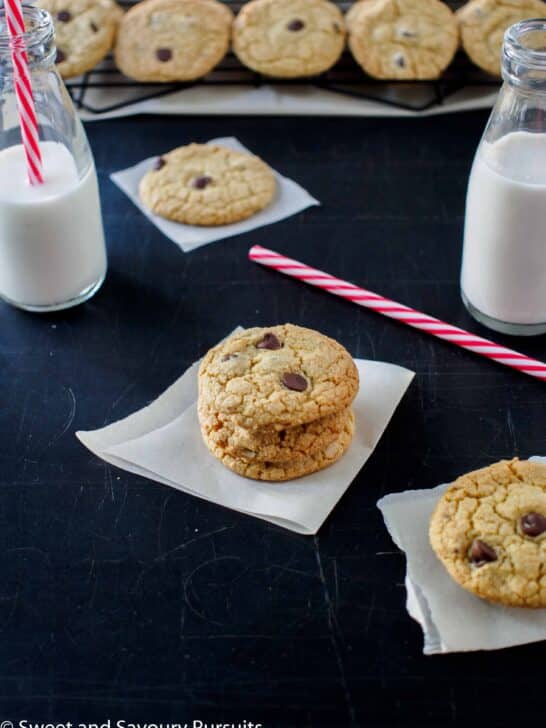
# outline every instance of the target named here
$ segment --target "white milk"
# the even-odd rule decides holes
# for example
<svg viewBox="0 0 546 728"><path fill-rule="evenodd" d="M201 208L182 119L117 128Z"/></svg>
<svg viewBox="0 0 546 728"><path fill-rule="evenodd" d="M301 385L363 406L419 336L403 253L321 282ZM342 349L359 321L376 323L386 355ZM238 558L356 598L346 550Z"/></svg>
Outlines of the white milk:
<svg viewBox="0 0 546 728"><path fill-rule="evenodd" d="M105 276L107 264L96 173L93 164L80 181L74 159L65 146L55 142L41 142L45 182L41 185L31 186L27 180L24 152L20 144L0 151L0 295L15 304L32 307L59 307L77 298L88 288L100 283Z"/></svg>
<svg viewBox="0 0 546 728"><path fill-rule="evenodd" d="M478 150L470 178L467 199L463 263L461 282L462 290L471 304L481 312L492 318L509 323L534 324L546 322L546 134L517 131L506 135L494 143L482 142Z"/></svg>

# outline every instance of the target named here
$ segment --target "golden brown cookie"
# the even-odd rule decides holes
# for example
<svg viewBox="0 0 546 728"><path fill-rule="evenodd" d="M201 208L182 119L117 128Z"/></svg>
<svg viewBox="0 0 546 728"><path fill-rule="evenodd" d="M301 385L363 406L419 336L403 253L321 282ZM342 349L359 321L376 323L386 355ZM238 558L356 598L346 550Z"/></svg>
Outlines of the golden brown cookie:
<svg viewBox="0 0 546 728"><path fill-rule="evenodd" d="M220 418L217 413L209 412L200 406L199 416L204 437L227 454L240 459L257 462L283 462L295 460L324 450L333 442L337 440L352 415L349 408L304 425L277 430L272 427L264 427L254 431L250 431L240 427L230 420Z"/></svg>
<svg viewBox="0 0 546 728"><path fill-rule="evenodd" d="M370 76L380 79L407 80L437 79L451 62L458 47L459 35L456 19L449 7L439 0L361 0L349 9L346 19L349 35L349 46L355 59Z"/></svg>
<svg viewBox="0 0 546 728"><path fill-rule="evenodd" d="M505 30L513 24L522 20L546 16L546 4L538 0L472 0L457 11L457 18L460 26L463 46L466 52L474 64L493 75L500 76L501 72L501 52Z"/></svg>
<svg viewBox="0 0 546 728"><path fill-rule="evenodd" d="M37 0L36 5L50 13L54 21L57 52L56 64L62 78L69 78L80 75L92 69L107 55L114 43L117 28L124 11L112 0Z"/></svg>
<svg viewBox="0 0 546 728"><path fill-rule="evenodd" d="M343 16L337 6L327 0L253 0L243 5L235 21L233 29L233 45L235 53L244 65L262 74L274 77L296 78L321 74L333 66L339 58L343 50L345 41L345 28Z"/></svg>
<svg viewBox="0 0 546 728"><path fill-rule="evenodd" d="M210 412L216 412L223 419L229 418L244 429L254 431L262 427L273 427L279 430L308 423L349 407L357 393L359 384L358 371L349 353L336 341L316 331L289 324L264 328L252 328L236 334L209 351L202 361L199 372L199 394L200 406Z"/></svg>
<svg viewBox="0 0 546 728"><path fill-rule="evenodd" d="M229 46L233 14L227 6L215 0L145 0L135 5L126 13L120 26L115 51L116 64L125 75L140 81L190 81L206 75L224 58Z"/></svg>
<svg viewBox="0 0 546 728"><path fill-rule="evenodd" d="M503 461L460 477L442 496L432 516L430 526L430 543L452 578L464 588L487 600L510 606L529 607L546 607L546 464L515 460Z"/></svg>
<svg viewBox="0 0 546 728"><path fill-rule="evenodd" d="M338 461L349 448L354 434L354 416L352 412L338 438L323 450L285 462L257 462L234 457L228 454L219 446L213 443L205 436L205 442L213 455L221 461L224 465L238 474L251 479L266 481L286 481L296 479L323 469Z"/></svg>
<svg viewBox="0 0 546 728"><path fill-rule="evenodd" d="M171 220L192 225L211 226L229 224L246 219L266 207L274 198L276 191L276 179L271 169L258 157L216 145L192 144L176 149L158 158L154 168L143 176L139 186L140 199L153 213Z"/></svg>

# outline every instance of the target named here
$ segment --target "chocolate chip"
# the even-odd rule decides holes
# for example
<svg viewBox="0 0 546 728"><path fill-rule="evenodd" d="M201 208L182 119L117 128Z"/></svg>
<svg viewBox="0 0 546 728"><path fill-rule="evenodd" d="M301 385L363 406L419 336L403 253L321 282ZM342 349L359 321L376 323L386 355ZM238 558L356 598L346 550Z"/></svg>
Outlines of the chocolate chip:
<svg viewBox="0 0 546 728"><path fill-rule="evenodd" d="M535 512L531 512L522 516L520 523L521 529L525 535L535 537L540 535L546 531L546 517L543 515Z"/></svg>
<svg viewBox="0 0 546 728"><path fill-rule="evenodd" d="M66 58L65 54L61 49L57 49L56 56L56 63L58 64L63 62Z"/></svg>
<svg viewBox="0 0 546 728"><path fill-rule="evenodd" d="M417 36L418 35L414 32L407 30L402 30L400 34L401 34L402 37L409 38L413 38Z"/></svg>
<svg viewBox="0 0 546 728"><path fill-rule="evenodd" d="M282 375L281 380L284 386L289 389L294 391L301 392L307 389L308 384L306 379L302 376L296 373L289 372Z"/></svg>
<svg viewBox="0 0 546 728"><path fill-rule="evenodd" d="M469 558L471 562L478 566L482 566L486 563L496 561L498 557L494 549L484 542L476 538L471 545L469 553Z"/></svg>
<svg viewBox="0 0 546 728"><path fill-rule="evenodd" d="M232 353L230 354L226 354L222 357L221 361L224 362L237 358L238 355L236 353Z"/></svg>
<svg viewBox="0 0 546 728"><path fill-rule="evenodd" d="M90 25L90 27L93 32L96 33L97 33L99 29L97 25L93 22L91 20Z"/></svg>
<svg viewBox="0 0 546 728"><path fill-rule="evenodd" d="M158 157L154 165L154 170L158 171L163 168L166 164L166 160L162 157Z"/></svg>
<svg viewBox="0 0 546 728"><path fill-rule="evenodd" d="M72 16L70 12L66 10L62 10L57 13L57 20L58 20L62 22L68 22L70 21Z"/></svg>
<svg viewBox="0 0 546 728"><path fill-rule="evenodd" d="M395 63L398 67L403 68L406 66L406 61L404 55L400 53L394 56L394 61Z"/></svg>
<svg viewBox="0 0 546 728"><path fill-rule="evenodd" d="M155 54L157 58L160 62L166 62L172 59L172 53L171 49L167 48L160 48L155 51Z"/></svg>
<svg viewBox="0 0 546 728"><path fill-rule="evenodd" d="M210 176L200 176L195 178L192 183L192 187L199 190L204 189L210 184L211 184L213 180Z"/></svg>
<svg viewBox="0 0 546 728"><path fill-rule="evenodd" d="M287 29L292 32L296 32L300 31L305 27L305 23L300 19L294 19L287 24Z"/></svg>
<svg viewBox="0 0 546 728"><path fill-rule="evenodd" d="M263 339L256 344L256 348L261 349L265 349L274 350L281 349L282 345L278 338L272 333L269 332L264 335Z"/></svg>

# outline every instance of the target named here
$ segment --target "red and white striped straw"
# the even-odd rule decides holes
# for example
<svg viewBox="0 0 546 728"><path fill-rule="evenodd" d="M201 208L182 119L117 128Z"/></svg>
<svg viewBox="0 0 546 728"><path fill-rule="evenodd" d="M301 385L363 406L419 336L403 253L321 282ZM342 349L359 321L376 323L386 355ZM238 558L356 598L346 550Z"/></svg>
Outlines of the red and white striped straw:
<svg viewBox="0 0 546 728"><path fill-rule="evenodd" d="M18 107L22 141L26 157L28 178L31 185L43 183L43 172L41 152L39 145L38 126L29 71L27 54L22 35L25 31L24 19L20 0L4 0L5 15L9 34L11 38L11 56L14 73L14 84Z"/></svg>
<svg viewBox="0 0 546 728"><path fill-rule="evenodd" d="M250 260L322 289L389 317L475 353L539 379L546 380L546 364L454 326L352 284L260 246L253 246L249 252Z"/></svg>

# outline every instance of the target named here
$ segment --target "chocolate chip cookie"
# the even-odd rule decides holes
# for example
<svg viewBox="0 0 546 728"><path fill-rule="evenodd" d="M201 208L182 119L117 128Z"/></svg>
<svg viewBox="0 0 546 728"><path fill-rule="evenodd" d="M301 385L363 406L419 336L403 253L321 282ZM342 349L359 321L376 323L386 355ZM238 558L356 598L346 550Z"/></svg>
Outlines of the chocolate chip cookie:
<svg viewBox="0 0 546 728"><path fill-rule="evenodd" d="M242 428L228 418L223 418L215 412L207 411L202 405L199 409L199 417L204 437L213 445L234 458L259 463L269 462L274 463L291 461L323 451L331 444L338 440L347 423L353 416L349 408L307 424L278 430L273 427L263 427L253 431Z"/></svg>
<svg viewBox="0 0 546 728"><path fill-rule="evenodd" d="M501 76L501 55L504 33L512 24L526 19L546 17L546 4L540 0L472 0L457 11L457 18L460 26L463 46L470 59L479 67L491 74L497 76Z"/></svg>
<svg viewBox="0 0 546 728"><path fill-rule="evenodd" d="M432 516L430 527L430 539L431 545L453 579L466 589L487 600L510 606L527 607L546 607L546 464L515 460L503 461L460 477L442 496Z"/></svg>
<svg viewBox="0 0 546 728"><path fill-rule="evenodd" d="M120 7L112 0L37 0L36 5L50 13L54 21L57 52L56 62L59 73L64 79L80 75L92 69L107 55L114 43L117 27L123 13Z"/></svg>
<svg viewBox="0 0 546 728"><path fill-rule="evenodd" d="M323 73L335 64L343 51L345 40L345 28L343 16L337 6L327 0L253 0L243 5L235 21L233 31L233 43L234 51L242 63L253 70L268 76L290 78L313 76Z"/></svg>
<svg viewBox="0 0 546 728"><path fill-rule="evenodd" d="M224 58L229 46L233 14L227 6L215 0L145 0L135 5L126 13L120 26L115 51L116 64L125 75L140 81L190 81L206 75Z"/></svg>
<svg viewBox="0 0 546 728"><path fill-rule="evenodd" d="M212 226L229 224L246 219L269 205L276 194L276 179L271 169L256 156L231 150L217 145L190 144L176 149L158 158L154 167L141 180L139 190L141 200L153 213L171 220L191 225Z"/></svg>
<svg viewBox="0 0 546 728"><path fill-rule="evenodd" d="M230 419L242 428L253 431L263 427L272 427L279 430L304 424L326 417L349 407L357 393L359 385L358 371L350 355L341 344L318 332L290 324L265 328L252 328L236 334L208 352L201 364L199 374L199 396L201 407L210 412L217 412L222 419Z"/></svg>
<svg viewBox="0 0 546 728"><path fill-rule="evenodd" d="M451 62L458 47L459 33L455 16L448 6L439 0L361 0L349 9L346 19L349 35L349 47L356 60L369 75L377 79L410 80L437 79Z"/></svg>
<svg viewBox="0 0 546 728"><path fill-rule="evenodd" d="M351 411L342 430L336 439L323 449L310 454L306 454L293 460L284 462L258 462L232 456L204 434L204 440L211 453L227 467L242 476L257 480L282 482L305 476L323 469L335 463L343 456L350 446L354 432L354 415Z"/></svg>

